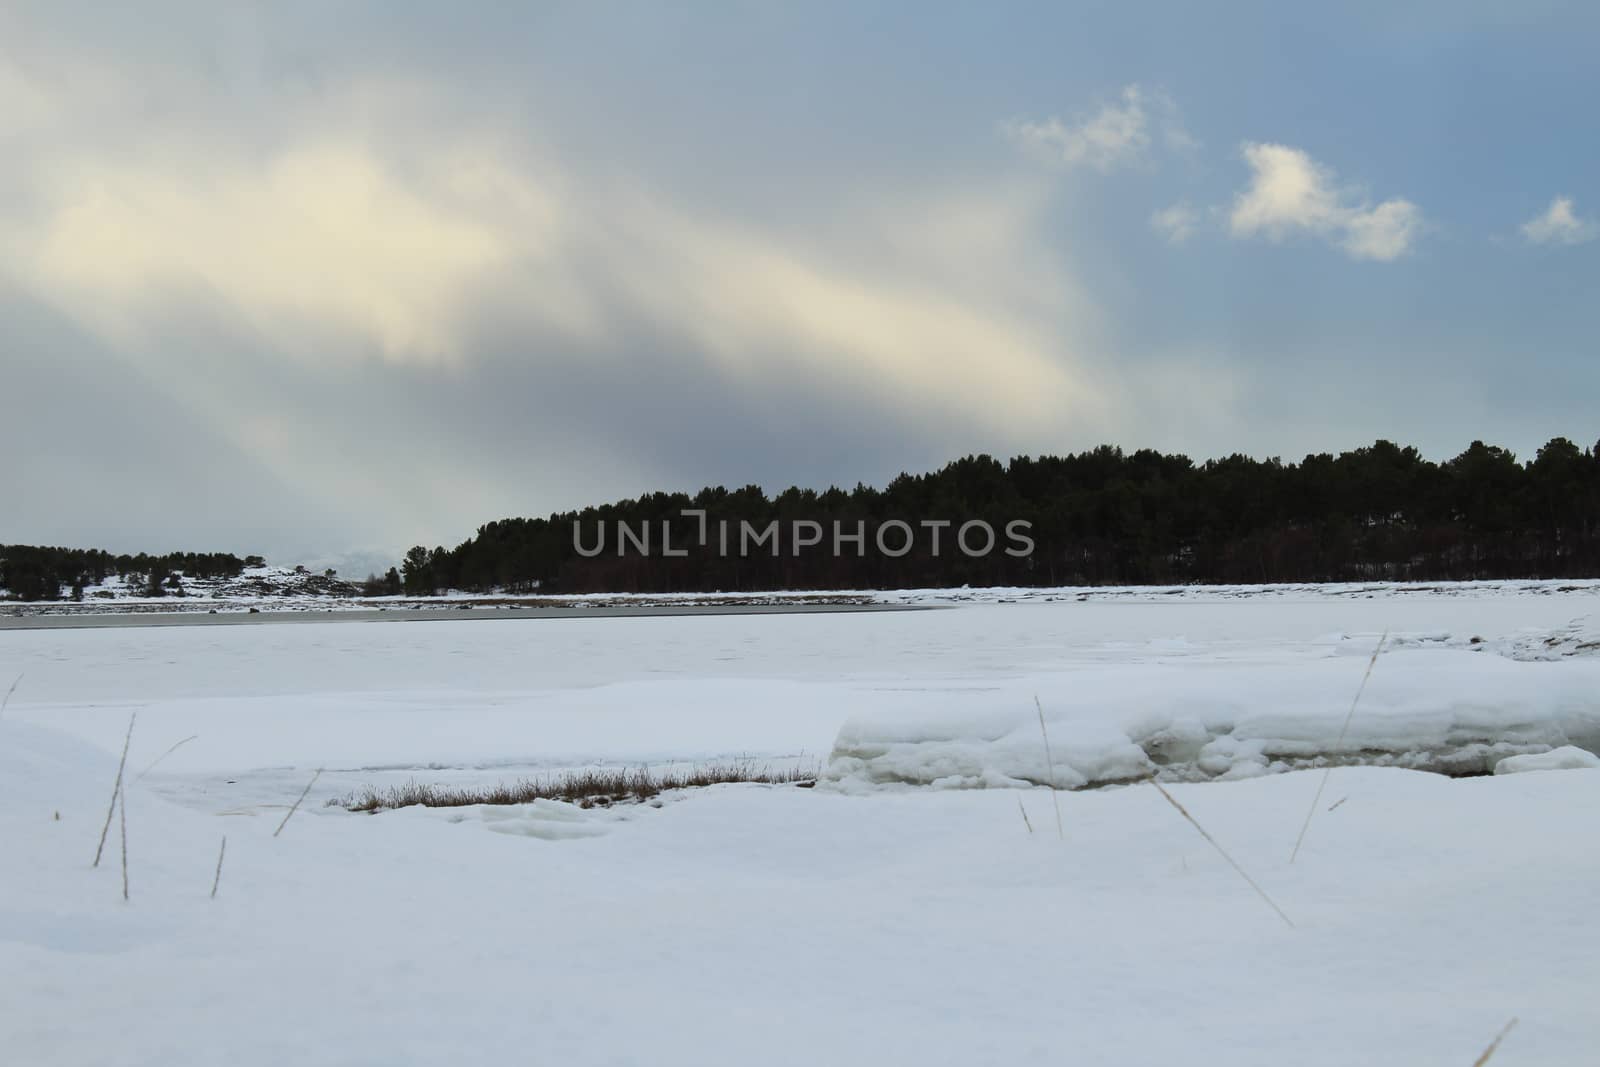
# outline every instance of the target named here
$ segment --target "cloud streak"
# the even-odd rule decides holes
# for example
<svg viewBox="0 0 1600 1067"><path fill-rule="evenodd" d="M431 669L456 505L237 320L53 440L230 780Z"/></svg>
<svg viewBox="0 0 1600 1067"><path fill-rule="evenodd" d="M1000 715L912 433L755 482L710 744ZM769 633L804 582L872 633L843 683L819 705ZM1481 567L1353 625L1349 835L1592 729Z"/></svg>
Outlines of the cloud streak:
<svg viewBox="0 0 1600 1067"><path fill-rule="evenodd" d="M451 186L456 175L427 175L421 183L408 182L372 154L345 144L306 142L291 145L260 169L181 150L152 160L86 156L45 164L40 171L44 210L10 226L9 270L54 295L61 304L116 330L132 329L159 304L199 300L222 303L261 332L332 329L361 336L387 359L443 359L461 355L449 321L464 294L505 265L513 253L499 226L490 224L485 198ZM514 223L523 234L539 234L539 224L521 214Z"/></svg>
<svg viewBox="0 0 1600 1067"><path fill-rule="evenodd" d="M263 340L299 337L302 352L355 357L370 351L391 362L470 363L475 320L487 312L560 337L572 352L613 350L626 343L623 325L679 338L710 355L726 374L749 375L786 360L896 403L938 411L949 417L1017 425L1041 422L1081 402L1059 322L1013 307L1000 286L952 288L939 273L975 250L946 248L950 258L888 272L863 262L871 248L823 246L780 231L712 219L651 193L572 178L545 180L496 155L442 151L396 164L345 140L330 148L318 139L290 145L259 172L177 156L151 163L113 158L80 158L45 168L46 208L0 224L3 269L115 341L129 341L174 310L196 305L222 309ZM1020 226L994 236L988 251L1010 259L1031 256L1027 229L996 212L997 225ZM860 246L894 239L862 219Z"/></svg>
<svg viewBox="0 0 1600 1067"><path fill-rule="evenodd" d="M1195 232L1200 222L1200 214L1186 202L1181 202L1151 214L1150 223L1152 229L1172 244L1177 245L1185 243Z"/></svg>
<svg viewBox="0 0 1600 1067"><path fill-rule="evenodd" d="M1175 104L1166 94L1134 84L1125 87L1116 98L1089 114L1070 119L1050 117L1041 120L1013 119L1001 123L1002 133L1014 144L1032 156L1065 169L1086 168L1104 172L1147 162L1155 136L1170 150L1190 151L1198 144L1181 125Z"/></svg>

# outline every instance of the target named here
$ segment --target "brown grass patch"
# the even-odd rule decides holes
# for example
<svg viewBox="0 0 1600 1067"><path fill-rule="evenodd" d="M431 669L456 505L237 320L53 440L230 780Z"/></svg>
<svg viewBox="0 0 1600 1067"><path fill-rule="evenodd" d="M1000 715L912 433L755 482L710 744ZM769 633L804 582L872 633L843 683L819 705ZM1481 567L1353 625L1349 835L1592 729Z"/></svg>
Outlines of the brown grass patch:
<svg viewBox="0 0 1600 1067"><path fill-rule="evenodd" d="M525 804L542 799L570 803L586 808L647 801L669 791L738 783L805 786L814 785L819 771L815 765L779 767L742 760L654 770L650 768L584 768L482 787L472 786L459 787L415 782L383 788L371 786L329 803L356 812L374 812L411 806L452 807Z"/></svg>

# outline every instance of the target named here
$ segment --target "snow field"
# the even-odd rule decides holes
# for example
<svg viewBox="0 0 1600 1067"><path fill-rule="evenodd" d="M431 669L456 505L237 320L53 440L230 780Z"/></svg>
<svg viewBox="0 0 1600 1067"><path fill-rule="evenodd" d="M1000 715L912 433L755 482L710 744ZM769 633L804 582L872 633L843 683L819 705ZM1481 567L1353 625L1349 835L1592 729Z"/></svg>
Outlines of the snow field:
<svg viewBox="0 0 1600 1067"><path fill-rule="evenodd" d="M580 763L825 755L839 738L892 727L905 745L947 744L978 723L1002 729L981 748L1017 760L1039 747L1033 693L1046 705L1058 772L1120 743L1177 771L1225 738L1328 747L1382 630L1392 632L1350 728L1467 748L1472 730L1524 730L1514 768L1568 765L1589 724L1588 593L1493 593L1366 599L1301 595L1239 601L1003 604L907 614L0 633L0 684L24 675L0 727L0 1060L31 1064L425 1064L489 1057L510 1062L608 1064L1156 1063L1469 1065L1510 1016L1520 1018L1493 1065L1587 1063L1600 1039L1592 1004L1600 928L1593 904L1600 852L1587 846L1600 812L1600 774L1570 768L1457 779L1382 767L1335 767L1297 862L1288 857L1321 773L1168 784L1168 788L1295 921L1289 930L1148 784L1060 794L1066 840L1057 840L1049 790L719 786L649 806L586 812L556 804L354 815L322 803L347 789L417 776L458 785ZM127 801L131 902L122 903L117 826L101 869L89 870L129 714L137 710ZM272 832L317 768L329 768L278 839ZM1218 779L1254 762L1249 753L1213 751ZM229 838L218 898L208 899L222 835ZM198 733L139 778L174 742Z"/></svg>
<svg viewBox="0 0 1600 1067"><path fill-rule="evenodd" d="M519 1062L834 1063L1147 1062L1468 1064L1508 1016L1522 1022L1501 1053L1509 1064L1582 1063L1600 1034L1592 1014L1596 850L1581 847L1600 813L1600 777L1578 770L1463 780L1374 768L1336 769L1326 796L1344 803L1320 817L1294 867L1286 858L1313 781L1307 774L1171 788L1296 921L1287 930L1149 786L1065 795L1066 841L1055 839L1046 791L921 792L868 796L729 786L652 809L550 814L565 832L518 837L539 812L413 810L370 817L306 808L273 840L281 809L223 819L168 804L137 786L128 795L132 903L122 904L116 864L87 870L115 761L43 731L6 727L7 777L20 765L50 768L5 793L0 826L25 878L7 878L0 930L8 1006L0 1037L21 1063L425 1063L481 1055ZM230 839L218 899L207 900L221 834ZM1015 806L1019 795L1032 814L1029 834Z"/></svg>

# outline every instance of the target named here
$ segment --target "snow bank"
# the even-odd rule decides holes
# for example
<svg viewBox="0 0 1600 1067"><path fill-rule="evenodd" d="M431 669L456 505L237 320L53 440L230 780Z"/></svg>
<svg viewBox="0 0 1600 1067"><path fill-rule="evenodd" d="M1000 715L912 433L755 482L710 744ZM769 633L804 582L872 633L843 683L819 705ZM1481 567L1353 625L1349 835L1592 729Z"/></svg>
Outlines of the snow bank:
<svg viewBox="0 0 1600 1067"><path fill-rule="evenodd" d="M445 809L445 820L452 823L480 821L492 832L551 840L562 840L599 836L607 832L619 816L609 811L579 808L575 805L546 799L536 799L530 803L504 806L478 805L463 809Z"/></svg>
<svg viewBox="0 0 1600 1067"><path fill-rule="evenodd" d="M1591 615L1582 615L1556 627L1525 627L1509 634L1494 636L1450 630L1392 633L1388 645L1392 648L1450 648L1489 653L1519 660L1548 661L1577 657L1600 656L1600 620Z"/></svg>
<svg viewBox="0 0 1600 1067"><path fill-rule="evenodd" d="M1049 735L1056 787L1075 789L1135 780L1156 772L1168 780L1234 779L1328 763L1400 766L1460 776L1491 773L1503 759L1568 746L1600 752L1600 663L1590 658L1538 663L1439 648L1393 652L1381 656L1341 743L1340 733L1366 666L1365 657L1345 654L1299 663L1227 662L1095 665L975 692L933 694L921 708L857 715L843 724L826 770L829 784L845 790L895 784L958 788L1019 786L1053 781L1033 697L1037 694Z"/></svg>
<svg viewBox="0 0 1600 1067"><path fill-rule="evenodd" d="M1533 753L1509 757L1502 760L1494 767L1494 774L1504 774L1551 770L1586 769L1600 768L1600 756L1575 746L1567 745L1542 753Z"/></svg>

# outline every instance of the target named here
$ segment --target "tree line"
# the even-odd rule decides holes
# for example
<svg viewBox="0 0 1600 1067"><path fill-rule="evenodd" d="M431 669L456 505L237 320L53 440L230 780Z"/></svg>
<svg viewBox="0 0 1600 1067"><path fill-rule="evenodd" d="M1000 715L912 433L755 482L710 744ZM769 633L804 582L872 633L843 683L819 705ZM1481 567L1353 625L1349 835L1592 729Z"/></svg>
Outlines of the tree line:
<svg viewBox="0 0 1600 1067"><path fill-rule="evenodd" d="M366 595L426 595L448 589L521 593L749 591L791 589L1443 580L1600 577L1600 444L1586 449L1556 437L1525 462L1505 449L1478 442L1444 463L1427 460L1415 449L1384 441L1338 454L1312 454L1297 463L1238 455L1197 463L1184 455L1104 446L1081 453L997 460L986 455L968 456L926 475L902 474L883 488L787 489L771 497L758 486L705 488L694 494L661 492L541 518L510 518L488 523L455 549L413 547L400 565L363 583ZM223 553L114 554L96 550L0 545L0 592L24 601L78 596L113 575L153 596L182 592L181 578L235 577L263 559ZM973 521L1004 532L1023 522L1030 553L955 551L955 528ZM822 543L796 549L790 539L741 543L740 530L765 531L773 524L816 523ZM879 551L879 536L897 524L920 532L929 523L945 523L941 550L920 535L899 555ZM649 552L616 535L619 525L653 538ZM828 535L838 528L861 535L836 553ZM659 533L671 526L670 556ZM603 550L594 551L600 531L609 531Z"/></svg>
<svg viewBox="0 0 1600 1067"><path fill-rule="evenodd" d="M69 590L72 597L82 599L85 589L100 585L113 574L151 596L182 595L182 577L207 579L237 577L248 566L259 566L265 561L259 556L238 557L229 553L174 552L160 555L138 554L113 554L102 550L20 545L0 545L0 589L17 600L58 600Z"/></svg>
<svg viewBox="0 0 1600 1067"><path fill-rule="evenodd" d="M696 494L656 493L573 512L489 522L455 549L416 547L384 579L369 578L370 591L422 595L449 588L480 592L671 592L923 587L1502 579L1600 576L1600 451L1556 437L1525 463L1503 448L1476 442L1455 458L1439 463L1387 440L1339 454L1310 454L1298 463L1236 455L1198 463L1183 455L1106 446L1065 456L1018 457L1004 463L985 455L968 456L930 474L898 476L884 488L787 489L770 498L759 486L705 488ZM949 532L941 553L923 538L903 556L876 551L874 536L885 524L983 520L997 530L1025 521L1034 551L1021 557L997 551L977 557L951 550ZM865 551L834 552L828 542L803 550L723 551L714 534L701 545L696 524L681 517L685 509L704 513L705 528L805 521L865 531ZM604 551L589 555L600 529L658 530L670 523L675 556L608 541Z"/></svg>

